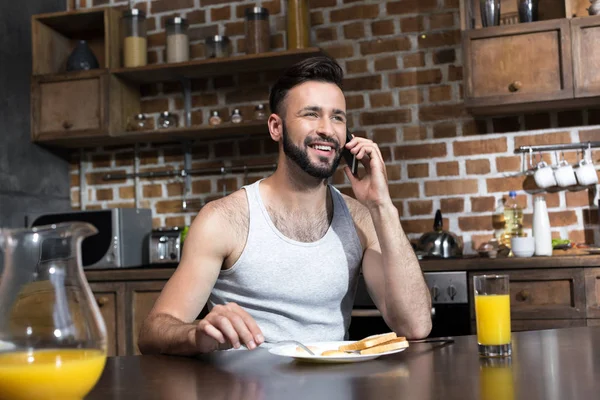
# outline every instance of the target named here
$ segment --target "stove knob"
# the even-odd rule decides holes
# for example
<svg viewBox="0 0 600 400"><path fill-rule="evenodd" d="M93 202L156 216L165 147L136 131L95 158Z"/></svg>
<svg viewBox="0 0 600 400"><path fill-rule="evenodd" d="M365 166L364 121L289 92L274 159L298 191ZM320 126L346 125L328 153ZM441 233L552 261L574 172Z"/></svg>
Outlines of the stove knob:
<svg viewBox="0 0 600 400"><path fill-rule="evenodd" d="M455 300L454 299L457 294L457 291L455 287L456 286L450 285L447 290L447 292L451 300Z"/></svg>
<svg viewBox="0 0 600 400"><path fill-rule="evenodd" d="M436 285L432 286L430 290L431 290L431 294L433 301L437 301L439 296L439 290L438 286L434 286Z"/></svg>

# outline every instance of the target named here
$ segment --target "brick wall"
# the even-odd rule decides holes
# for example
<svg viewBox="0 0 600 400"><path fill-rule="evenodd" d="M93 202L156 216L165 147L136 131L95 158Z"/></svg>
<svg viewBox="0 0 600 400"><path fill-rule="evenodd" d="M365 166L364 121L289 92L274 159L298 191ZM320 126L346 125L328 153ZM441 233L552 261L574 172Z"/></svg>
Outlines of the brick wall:
<svg viewBox="0 0 600 400"><path fill-rule="evenodd" d="M567 143L600 139L600 113L596 110L568 111L522 115L475 120L462 108L463 95L458 0L383 1L377 0L311 0L311 40L338 60L347 75L344 84L349 114L349 124L354 133L369 137L378 143L386 160L392 197L399 210L405 231L414 239L431 228L436 208L443 210L446 228L462 236L467 254L493 234L492 215L498 201L510 190L519 190L519 201L525 209L527 230L531 228L532 196L537 190L531 179L513 175L521 170L522 158L514 154L515 147L528 144ZM104 181L101 177L106 173L179 169L184 166L181 145L174 143L166 145L140 145L138 161L134 161L133 148L99 148L74 156L72 163L72 206L88 209L135 205L134 180ZM255 3L250 1L212 0L156 0L135 2L136 7L145 9L149 16L149 59L152 64L164 61L164 21L168 16L181 15L190 20L191 57L202 58L204 54L202 40L205 36L220 33L232 38L234 53L244 53L244 8ZM189 224L202 204L269 174L267 170L260 173L193 177L190 209L185 213L181 206L182 179L140 179L137 196L139 206L152 208L155 226ZM269 87L280 71L248 73L193 82L193 124L206 123L210 109L219 109L224 116L237 107L248 117L255 104L267 102ZM599 242L598 213L596 191L546 193L554 236L568 237L578 241ZM194 144L192 168L273 163L278 149L265 133L265 138L246 140L218 140ZM183 102L177 83L143 86L142 111L154 116L167 109L181 114ZM271 13L271 46L277 51L285 48L285 0L262 1ZM79 8L99 6L125 6L128 2L109 0L79 0ZM332 180L343 192L352 193L340 169ZM80 195L79 166L84 168L86 191ZM568 159L574 160L576 154L566 153ZM595 152L594 159L600 161L600 152Z"/></svg>

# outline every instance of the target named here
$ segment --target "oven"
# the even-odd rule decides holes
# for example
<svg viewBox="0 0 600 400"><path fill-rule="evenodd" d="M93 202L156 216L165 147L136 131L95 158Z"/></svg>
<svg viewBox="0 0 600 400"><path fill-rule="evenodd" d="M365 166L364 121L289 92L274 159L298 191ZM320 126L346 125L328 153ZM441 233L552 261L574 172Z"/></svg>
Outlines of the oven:
<svg viewBox="0 0 600 400"><path fill-rule="evenodd" d="M427 272L423 274L431 295L432 301L432 331L428 337L439 337L467 335L471 334L470 315L468 297L467 273L463 271L457 272ZM361 274L359 281L349 329L349 340L358 340L371 335L390 331L376 307L368 294L364 280Z"/></svg>

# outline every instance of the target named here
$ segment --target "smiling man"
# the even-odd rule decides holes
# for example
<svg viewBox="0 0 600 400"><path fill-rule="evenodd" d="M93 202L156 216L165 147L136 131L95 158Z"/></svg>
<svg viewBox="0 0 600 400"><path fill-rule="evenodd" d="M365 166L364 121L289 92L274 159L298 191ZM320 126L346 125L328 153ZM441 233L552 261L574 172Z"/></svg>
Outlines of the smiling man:
<svg viewBox="0 0 600 400"><path fill-rule="evenodd" d="M221 199L207 204L196 217L187 236L181 263L165 287L145 322L138 340L141 352L190 355L241 346L253 349L263 343L291 339L303 341L337 341L346 339L359 274L362 270L369 292L388 325L399 335L415 339L427 336L431 328L429 293L416 258L400 224L398 213L389 195L385 165L379 147L369 139L356 137L346 143L346 103L341 87L343 72L335 61L326 57L317 57L295 64L275 83L270 94L271 114L267 123L271 138L279 144L278 166L274 174ZM364 165L364 175L356 177L345 166L356 199L343 195L327 183L339 164L344 146ZM211 311L201 321L194 321L206 303Z"/></svg>

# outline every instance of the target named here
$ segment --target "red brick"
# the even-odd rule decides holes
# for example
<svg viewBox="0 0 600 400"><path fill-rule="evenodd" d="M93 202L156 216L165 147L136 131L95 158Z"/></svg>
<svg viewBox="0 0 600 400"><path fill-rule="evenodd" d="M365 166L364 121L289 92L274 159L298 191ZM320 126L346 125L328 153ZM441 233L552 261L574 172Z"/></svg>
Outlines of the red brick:
<svg viewBox="0 0 600 400"><path fill-rule="evenodd" d="M496 157L496 168L498 172L513 172L521 170L521 165L522 161L520 156L508 156L504 157Z"/></svg>
<svg viewBox="0 0 600 400"><path fill-rule="evenodd" d="M473 234L475 235L471 235L471 241L472 249L476 251L484 244L488 242L495 237L491 234L485 234L481 235Z"/></svg>
<svg viewBox="0 0 600 400"><path fill-rule="evenodd" d="M502 177L500 178L492 178L486 179L487 189L487 193L505 192L523 190L525 179L524 177Z"/></svg>
<svg viewBox="0 0 600 400"><path fill-rule="evenodd" d="M444 198L440 200L440 208L443 214L454 213L460 213L464 211L464 198Z"/></svg>
<svg viewBox="0 0 600 400"><path fill-rule="evenodd" d="M183 192L183 185L180 183L169 183L166 185L167 191L167 196L170 197L174 197L181 196Z"/></svg>
<svg viewBox="0 0 600 400"><path fill-rule="evenodd" d="M416 183L390 183L389 186L390 197L394 199L409 198L419 198L419 185Z"/></svg>
<svg viewBox="0 0 600 400"><path fill-rule="evenodd" d="M375 60L374 63L375 71L392 70L397 70L398 68L397 60L395 56L391 56L387 57L382 57Z"/></svg>
<svg viewBox="0 0 600 400"><path fill-rule="evenodd" d="M600 141L600 129L595 129L591 130L580 130L579 132L579 136L580 142L595 141ZM600 114L600 112L597 113Z"/></svg>
<svg viewBox="0 0 600 400"><path fill-rule="evenodd" d="M551 227L560 227L573 225L577 224L577 216L575 210L568 210L570 211L549 212L550 224Z"/></svg>
<svg viewBox="0 0 600 400"><path fill-rule="evenodd" d="M411 122L411 115L410 110L402 109L395 109L397 110L386 111L368 112L364 112L360 114L360 122L361 126L378 125L382 124L403 123L407 123Z"/></svg>
<svg viewBox="0 0 600 400"><path fill-rule="evenodd" d="M460 42L461 35L460 34L460 30L453 30L449 31L430 33L425 34L418 36L418 49L425 49L439 47L453 46L457 46Z"/></svg>
<svg viewBox="0 0 600 400"><path fill-rule="evenodd" d="M89 185L104 185L109 183L113 184L120 183L125 183L125 179L114 180L110 181L105 181L104 178L107 172L96 172L92 173L85 173L86 183ZM111 170L110 173L114 175L120 174L124 174L128 171L122 170Z"/></svg>
<svg viewBox="0 0 600 400"><path fill-rule="evenodd" d="M182 200L163 200L155 202L155 211L157 214L176 213L182 211Z"/></svg>
<svg viewBox="0 0 600 400"><path fill-rule="evenodd" d="M92 163L92 168L101 168L110 167L111 163L111 155L109 154L94 154L96 155L92 155L91 159Z"/></svg>
<svg viewBox="0 0 600 400"><path fill-rule="evenodd" d="M315 12L311 12L310 15L310 23L311 27L312 27L325 24L324 23L324 19L323 12L321 11L317 11Z"/></svg>
<svg viewBox="0 0 600 400"><path fill-rule="evenodd" d="M379 36L390 35L395 33L394 20L381 20L379 21L372 22L371 27L371 31L373 36Z"/></svg>
<svg viewBox="0 0 600 400"><path fill-rule="evenodd" d="M455 176L459 175L459 165L457 161L450 161L446 162L440 162L436 164L436 169L438 177L439 176Z"/></svg>
<svg viewBox="0 0 600 400"><path fill-rule="evenodd" d="M388 79L390 87L401 87L421 85L434 84L440 83L442 79L442 75L441 70L437 69L410 71L390 74Z"/></svg>
<svg viewBox="0 0 600 400"><path fill-rule="evenodd" d="M204 179L200 180L196 180L192 182L192 193L195 194L203 194L210 193L211 191L211 181L207 179ZM222 185L218 185L218 189L222 190Z"/></svg>
<svg viewBox="0 0 600 400"><path fill-rule="evenodd" d="M113 200L113 189L111 188L108 188L104 189L96 189L96 200L99 201L109 201Z"/></svg>
<svg viewBox="0 0 600 400"><path fill-rule="evenodd" d="M346 73L349 74L363 73L368 71L368 67L367 60L365 59L361 59L357 60L346 61Z"/></svg>
<svg viewBox="0 0 600 400"><path fill-rule="evenodd" d="M448 85L442 85L440 86L433 86L429 88L429 100L431 103L435 103L452 100L452 87Z"/></svg>
<svg viewBox="0 0 600 400"><path fill-rule="evenodd" d="M486 196L484 197L471 197L470 202L471 200L471 212L485 212L494 211L496 208L496 200L494 196Z"/></svg>
<svg viewBox="0 0 600 400"><path fill-rule="evenodd" d="M515 149L522 146L539 145L558 144L567 143L571 143L571 136L569 132L558 132L554 133L549 133L536 135L520 136L514 137Z"/></svg>
<svg viewBox="0 0 600 400"><path fill-rule="evenodd" d="M430 200L420 200L416 201L409 201L408 204L409 211L411 216L427 215L431 215L433 210L433 202Z"/></svg>
<svg viewBox="0 0 600 400"><path fill-rule="evenodd" d="M365 38L365 33L364 24L361 20L360 22L356 22L344 25L343 27L344 37L347 39L354 39Z"/></svg>
<svg viewBox="0 0 600 400"><path fill-rule="evenodd" d="M498 153L502 153L507 151L507 142L506 138L499 138L495 139L481 140L468 141L454 142L453 147L455 156L476 155Z"/></svg>
<svg viewBox="0 0 600 400"><path fill-rule="evenodd" d="M337 4L337 0L309 0L309 7L310 9L319 8L332 7L336 5Z"/></svg>
<svg viewBox="0 0 600 400"><path fill-rule="evenodd" d="M211 11L211 21L215 22L218 21L225 20L229 20L231 17L231 6L223 6L225 7L216 8L212 8Z"/></svg>
<svg viewBox="0 0 600 400"><path fill-rule="evenodd" d="M364 102L364 98L362 94L357 94L359 95L350 95L346 96L346 105L349 110L355 109L359 109L364 108L365 103Z"/></svg>
<svg viewBox="0 0 600 400"><path fill-rule="evenodd" d="M324 42L337 40L337 32L336 28L332 27L326 27L322 28L319 28L315 30L316 37L319 43Z"/></svg>
<svg viewBox="0 0 600 400"><path fill-rule="evenodd" d="M593 204L594 196L595 193L593 191L583 190L584 191L572 192L565 192L566 202L567 207L585 207L589 206Z"/></svg>
<svg viewBox="0 0 600 400"><path fill-rule="evenodd" d="M479 135L487 133L487 122L483 119L476 120L471 120L463 122L463 126L462 128L463 132L463 136L468 136Z"/></svg>
<svg viewBox="0 0 600 400"><path fill-rule="evenodd" d="M390 2L387 3L386 8L388 14L419 14L427 12L434 10L438 8L438 4L437 0L400 0L402 1Z"/></svg>
<svg viewBox="0 0 600 400"><path fill-rule="evenodd" d="M348 78L344 79L343 85L344 91L359 91L370 90L381 89L381 75L371 75L367 76L352 78Z"/></svg>
<svg viewBox="0 0 600 400"><path fill-rule="evenodd" d="M434 30L437 29L451 28L455 26L454 19L454 13L441 13L439 14L431 14L429 18L430 20L430 29Z"/></svg>
<svg viewBox="0 0 600 400"><path fill-rule="evenodd" d="M194 8L194 0L156 0L151 3L151 10L152 14L162 13L163 12L183 9L190 8ZM136 7L140 6L136 4ZM217 4L216 2L212 4Z"/></svg>
<svg viewBox="0 0 600 400"><path fill-rule="evenodd" d="M337 44L333 45L322 46L325 51L332 57L336 59L343 58L349 58L354 56L354 48L352 43L345 43L341 44Z"/></svg>
<svg viewBox="0 0 600 400"><path fill-rule="evenodd" d="M401 179L401 166L399 165L386 165L386 169L387 175L389 181L396 181Z"/></svg>
<svg viewBox="0 0 600 400"><path fill-rule="evenodd" d="M429 219L410 219L412 220L401 219L401 224L403 229L405 233L409 233L421 234L432 231L434 223L434 219L427 218ZM444 217L443 222L444 226L448 227L448 220Z"/></svg>
<svg viewBox="0 0 600 400"><path fill-rule="evenodd" d="M424 102L424 97L422 89L418 88L411 88L413 89L403 90L398 92L399 105L407 105L420 104Z"/></svg>
<svg viewBox="0 0 600 400"><path fill-rule="evenodd" d="M488 159L479 159L475 160L466 160L466 170L468 175L481 175L490 173L490 163Z"/></svg>
<svg viewBox="0 0 600 400"><path fill-rule="evenodd" d="M453 104L451 105L446 105L424 106L419 108L419 117L422 122L435 121L439 120L452 119L458 119L467 116L463 104Z"/></svg>
<svg viewBox="0 0 600 400"><path fill-rule="evenodd" d="M174 227L180 227L185 225L185 217L181 216L176 216L178 217L166 217L165 220L165 226Z"/></svg>
<svg viewBox="0 0 600 400"><path fill-rule="evenodd" d="M162 188L163 187L159 184L151 184L147 185L143 185L142 190L144 198L150 198L163 197Z"/></svg>
<svg viewBox="0 0 600 400"><path fill-rule="evenodd" d="M419 53L414 53L408 54L403 56L403 66L406 68L413 68L424 67L425 65L425 53L421 52L417 52Z"/></svg>
<svg viewBox="0 0 600 400"><path fill-rule="evenodd" d="M426 159L438 157L443 157L447 155L446 147L446 143L427 143L429 144L410 145L398 146L394 148L394 158L397 160Z"/></svg>
<svg viewBox="0 0 600 400"><path fill-rule="evenodd" d="M368 41L360 42L360 51L362 55L368 55L381 53L392 52L406 51L411 49L411 43L408 37L395 37L394 38L384 39L377 39Z"/></svg>
<svg viewBox="0 0 600 400"><path fill-rule="evenodd" d="M143 113L157 113L169 110L169 106L168 99L153 99L151 100L142 100L140 104L142 114Z"/></svg>
<svg viewBox="0 0 600 400"><path fill-rule="evenodd" d="M400 26L401 32L405 33L416 32L421 32L425 29L424 26L424 20L423 16L416 16L412 17L408 17L400 19Z"/></svg>
<svg viewBox="0 0 600 400"><path fill-rule="evenodd" d="M494 229L491 216L470 216L466 217L458 217L458 224L461 231L490 231Z"/></svg>
<svg viewBox="0 0 600 400"><path fill-rule="evenodd" d="M425 196L444 196L466 194L473 194L478 192L478 184L476 179L460 179L456 180L445 180L425 182Z"/></svg>
<svg viewBox="0 0 600 400"><path fill-rule="evenodd" d="M393 105L393 98L392 93L388 92L381 93L373 93L369 95L371 109L372 108L389 107Z"/></svg>
<svg viewBox="0 0 600 400"><path fill-rule="evenodd" d="M427 138L427 129L423 126L405 126L401 129L403 129L403 140L406 141L422 140Z"/></svg>
<svg viewBox="0 0 600 400"><path fill-rule="evenodd" d="M412 179L413 178L418 178L429 177L429 165L425 163L420 163L422 164L408 164L407 168L408 178Z"/></svg>
<svg viewBox="0 0 600 400"><path fill-rule="evenodd" d="M456 126L454 122L444 122L433 125L433 138L444 138L455 137L457 134L456 130Z"/></svg>
<svg viewBox="0 0 600 400"><path fill-rule="evenodd" d="M396 143L397 139L396 132L396 128L380 128L373 130L373 141L377 143Z"/></svg>
<svg viewBox="0 0 600 400"><path fill-rule="evenodd" d="M448 68L448 81L452 82L455 81L462 81L463 79L463 70L462 66L449 65Z"/></svg>
<svg viewBox="0 0 600 400"><path fill-rule="evenodd" d="M379 14L379 4L371 4L369 5L358 5L342 9L335 9L330 12L330 20L332 23L352 20L364 20L375 19Z"/></svg>
<svg viewBox="0 0 600 400"><path fill-rule="evenodd" d="M195 10L190 12L189 11L186 15L186 19L188 20L189 25L200 24L202 24L206 22L206 14L205 10Z"/></svg>
<svg viewBox="0 0 600 400"><path fill-rule="evenodd" d="M594 244L594 231L591 229L587 229L583 230L579 230L573 231L568 232L568 238L574 243L579 243Z"/></svg>

